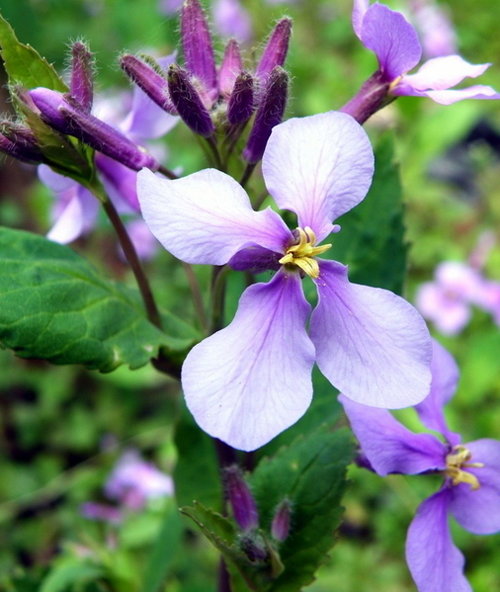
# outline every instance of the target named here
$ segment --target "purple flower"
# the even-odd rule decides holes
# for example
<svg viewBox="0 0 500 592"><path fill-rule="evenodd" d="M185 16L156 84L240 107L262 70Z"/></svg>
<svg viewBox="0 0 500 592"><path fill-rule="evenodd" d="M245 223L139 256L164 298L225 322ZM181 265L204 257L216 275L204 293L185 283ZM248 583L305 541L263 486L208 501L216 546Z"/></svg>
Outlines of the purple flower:
<svg viewBox="0 0 500 592"><path fill-rule="evenodd" d="M438 331L446 335L457 335L468 323L471 316L471 306L475 305L493 314L496 322L499 323L500 301L500 283L486 280L480 271L465 263L450 261L439 264L435 271L435 280L421 285L416 294L416 306L425 318L432 320Z"/></svg>
<svg viewBox="0 0 500 592"><path fill-rule="evenodd" d="M441 104L448 105L467 98L482 99L499 99L500 95L490 86L477 85L461 90L451 89L467 77L475 78L480 76L491 64L472 65L457 55L452 55L431 59L424 63L415 74L410 75L406 74L419 63L422 53L422 48L416 31L406 20L401 13L396 12L377 2L370 6L369 0L354 0L352 19L354 31L365 47L373 51L377 56L381 78L379 82L390 83L390 92L396 96L426 96Z"/></svg>
<svg viewBox="0 0 500 592"><path fill-rule="evenodd" d="M293 119L274 127L263 157L263 174L268 190L280 209L288 209L298 216L298 227L292 232L273 209L255 212L246 193L234 179L214 169L205 170L175 181L165 181L143 169L138 176L138 196L147 225L160 242L177 258L192 264L228 265L237 270L277 270L270 282L253 284L243 294L233 323L193 347L183 366L182 382L187 404L199 425L210 434L241 450L254 450L297 421L306 412L312 397L311 373L315 360L323 374L338 388L356 400L380 407L404 407L420 401L429 391L430 340L424 322L413 307L389 291L349 283L345 265L316 257L330 248L330 244L318 246L330 233L341 230L331 222L358 204L367 193L373 175L373 153L365 132L349 115L333 112ZM315 284L320 298L306 329L311 309L302 292L302 278L307 275Z"/></svg>
<svg viewBox="0 0 500 592"><path fill-rule="evenodd" d="M485 438L463 445L459 435L450 431L446 424L443 409L454 393L458 379L458 369L451 355L439 343L433 342L432 381L430 394L415 408L422 422L427 428L441 433L446 438L444 442L429 433L413 433L396 420L387 410L375 409L352 401L343 395L339 397L349 418L353 430L360 443L362 452L375 472L383 476L393 473L407 474L442 473L444 480L441 489L421 504L409 528L406 544L406 557L410 570L420 592L471 592L471 588L463 573L464 557L452 542L448 521L448 513L464 528L475 534L491 534L500 531L500 441Z"/></svg>
<svg viewBox="0 0 500 592"><path fill-rule="evenodd" d="M440 57L457 53L457 39L455 31L445 7L434 0L410 0L410 8L413 21L421 34L423 52L424 56L429 58Z"/></svg>

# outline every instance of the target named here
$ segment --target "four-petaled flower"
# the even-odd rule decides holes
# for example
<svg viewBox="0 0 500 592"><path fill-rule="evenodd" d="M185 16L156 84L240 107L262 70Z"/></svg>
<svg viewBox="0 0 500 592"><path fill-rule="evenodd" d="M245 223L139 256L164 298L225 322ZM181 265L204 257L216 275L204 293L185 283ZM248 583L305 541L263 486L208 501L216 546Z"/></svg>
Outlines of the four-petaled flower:
<svg viewBox="0 0 500 592"><path fill-rule="evenodd" d="M238 449L254 450L297 421L308 408L312 395L311 371L315 362L333 385L355 400L381 407L397 408L417 403L429 393L431 344L423 319L411 305L389 291L349 283L345 266L334 261L314 258L329 246L315 246L340 228L331 222L358 204L366 195L373 175L373 154L366 133L349 115L331 112L310 117L293 119L274 128L263 158L263 174L268 190L279 207L296 213L299 227L292 232L273 209L253 211L247 194L233 178L211 168L174 181L163 180L143 169L138 176L138 196L147 225L163 245L177 258L192 264L226 265L239 270L278 270L269 283L255 283L243 293L233 323L193 347L184 364L181 378L187 404L202 429ZM300 280L307 274L315 284L320 298L306 329L311 309L303 294Z"/></svg>
<svg viewBox="0 0 500 592"><path fill-rule="evenodd" d="M490 534L500 531L500 440L481 439L463 445L459 435L450 431L445 422L443 407L453 397L458 379L458 369L451 355L439 343L433 342L432 383L430 394L416 408L421 421L427 428L442 433L445 443L429 433L413 433L396 420L387 410L376 409L356 403L341 395L340 397L364 456L363 464L383 476L393 473L407 474L432 473L439 472L445 477L441 489L421 504L409 528L406 544L406 557L410 570L420 592L473 592L463 573L464 557L452 541L448 521L448 512L464 528L475 534Z"/></svg>
<svg viewBox="0 0 500 592"><path fill-rule="evenodd" d="M480 99L499 99L500 95L491 86L477 85L463 89L451 89L467 77L475 78L483 74L490 64L472 65L458 55L449 55L431 59L424 63L415 74L410 75L406 74L420 62L422 49L416 30L406 20L403 15L377 2L370 6L369 0L354 0L352 19L354 31L365 47L373 51L377 57L382 77L381 81L390 84L391 94L398 96L426 96L441 104L448 105L467 98Z"/></svg>

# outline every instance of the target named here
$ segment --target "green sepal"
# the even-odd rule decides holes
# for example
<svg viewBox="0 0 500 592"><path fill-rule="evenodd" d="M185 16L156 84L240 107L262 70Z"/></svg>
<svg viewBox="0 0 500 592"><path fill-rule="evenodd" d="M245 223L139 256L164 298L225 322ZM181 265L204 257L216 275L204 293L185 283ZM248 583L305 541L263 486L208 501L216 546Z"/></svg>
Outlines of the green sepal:
<svg viewBox="0 0 500 592"><path fill-rule="evenodd" d="M185 339L168 335L149 322L137 290L105 278L87 261L68 247L54 243L38 235L13 229L0 228L0 345L12 349L21 357L45 359L56 364L82 364L88 368L108 372L123 364L133 369L143 366L158 355L161 347L165 352L186 350L193 342L192 336Z"/></svg>

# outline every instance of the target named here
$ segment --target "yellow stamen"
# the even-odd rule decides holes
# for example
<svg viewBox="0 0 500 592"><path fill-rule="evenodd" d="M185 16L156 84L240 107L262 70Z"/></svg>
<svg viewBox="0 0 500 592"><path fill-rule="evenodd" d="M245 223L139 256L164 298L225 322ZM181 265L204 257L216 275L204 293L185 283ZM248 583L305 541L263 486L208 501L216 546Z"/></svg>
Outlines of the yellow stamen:
<svg viewBox="0 0 500 592"><path fill-rule="evenodd" d="M316 236L313 230L309 227L305 227L305 229L297 228L299 239L298 243L288 248L285 255L278 262L284 265L294 265L298 267L305 273L314 279L319 277L319 266L314 257L328 250L333 245L329 244L316 247Z"/></svg>
<svg viewBox="0 0 500 592"><path fill-rule="evenodd" d="M445 475L451 478L453 486L462 483L466 483L470 484L472 490L476 490L480 488L480 483L477 477L471 473L470 473L461 469L464 468L479 468L484 467L484 463L468 463L472 456L470 451L465 447L461 445L457 445L453 449L446 457L446 463L447 467L444 471Z"/></svg>

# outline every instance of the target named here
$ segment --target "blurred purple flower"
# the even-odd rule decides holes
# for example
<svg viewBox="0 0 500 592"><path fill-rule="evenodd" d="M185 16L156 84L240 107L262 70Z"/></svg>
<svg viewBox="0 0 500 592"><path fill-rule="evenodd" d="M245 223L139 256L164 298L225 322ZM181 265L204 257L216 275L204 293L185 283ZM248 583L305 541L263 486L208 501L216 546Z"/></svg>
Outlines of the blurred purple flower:
<svg viewBox="0 0 500 592"><path fill-rule="evenodd" d="M352 428L373 471L382 476L394 473L409 475L440 472L445 478L441 489L421 504L409 528L406 544L407 562L419 592L473 592L463 573L464 557L452 541L448 521L448 513L465 529L475 534L491 534L500 531L500 441L485 438L462 445L460 435L450 432L444 417L444 406L453 396L458 379L458 369L451 355L434 341L432 367L433 378L430 394L415 408L422 422L427 428L442 433L445 443L429 433L413 433L401 424L386 410L372 408L352 401L343 395L339 397L350 420Z"/></svg>
<svg viewBox="0 0 500 592"><path fill-rule="evenodd" d="M425 324L414 308L389 291L349 283L345 266L334 261L315 258L332 245L315 246L341 227L331 222L363 200L372 181L373 153L365 132L349 115L331 112L310 117L292 119L274 128L263 157L263 174L268 190L280 208L297 213L299 227L292 232L273 209L255 212L239 182L219 171L210 169L173 181L165 181L143 169L138 176L138 194L145 220L153 233L173 255L190 264L230 265L234 270L277 270L270 282L251 285L241 297L235 318L229 326L206 339L192 349L183 365L182 382L187 404L199 425L210 434L241 450L254 450L297 421L308 408L312 395L311 372L315 361L332 384L354 399L382 407L404 407L418 402L427 394L430 382L430 341ZM307 274L315 284L320 298L305 332L311 309L303 294L301 279Z"/></svg>
<svg viewBox="0 0 500 592"><path fill-rule="evenodd" d="M449 261L442 263L435 268L435 281L423 283L419 288L416 294L416 306L425 318L431 320L439 332L446 335L456 335L467 325L471 317L471 306L475 305L492 314L496 323L500 325L500 283L492 281L486 279L479 270L465 263Z"/></svg>
<svg viewBox="0 0 500 592"><path fill-rule="evenodd" d="M426 58L432 58L455 54L457 53L457 38L455 30L446 10L445 6L439 4L434 0L410 0L409 4L412 20L420 34L422 44L423 54Z"/></svg>
<svg viewBox="0 0 500 592"><path fill-rule="evenodd" d="M370 6L369 0L354 0L352 19L354 31L365 47L376 54L379 64L380 82L390 84L390 92L396 96L426 96L439 103L446 105L468 98L479 99L499 99L500 95L490 86L477 85L464 89L451 89L467 77L475 78L483 74L490 64L472 65L457 55L452 55L431 59L424 63L415 74L410 75L406 74L419 63L422 55L422 48L416 30L409 24L401 13L396 12L377 2Z"/></svg>
<svg viewBox="0 0 500 592"><path fill-rule="evenodd" d="M142 510L149 499L172 496L174 492L174 487L172 478L158 470L152 463L144 461L137 450L132 449L126 451L118 460L111 474L104 485L104 494L109 499L117 502L117 506L91 502L84 503L81 507L81 513L85 518L117 524L123 520L124 510Z"/></svg>

